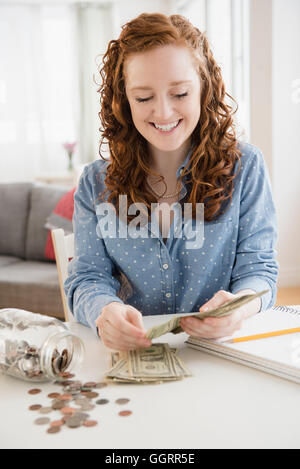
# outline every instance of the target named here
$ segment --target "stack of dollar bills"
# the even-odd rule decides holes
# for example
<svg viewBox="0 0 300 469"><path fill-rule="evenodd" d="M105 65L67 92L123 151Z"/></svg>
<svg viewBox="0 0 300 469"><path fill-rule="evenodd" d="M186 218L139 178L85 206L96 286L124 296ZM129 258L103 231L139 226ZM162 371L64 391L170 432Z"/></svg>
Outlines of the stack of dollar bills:
<svg viewBox="0 0 300 469"><path fill-rule="evenodd" d="M138 383L143 384L158 383L166 381L179 380L192 375L181 360L177 355L175 350L170 348L168 344L160 343L156 343L149 347L123 352L112 352L112 367L106 375L106 379L111 382L128 383Z"/></svg>

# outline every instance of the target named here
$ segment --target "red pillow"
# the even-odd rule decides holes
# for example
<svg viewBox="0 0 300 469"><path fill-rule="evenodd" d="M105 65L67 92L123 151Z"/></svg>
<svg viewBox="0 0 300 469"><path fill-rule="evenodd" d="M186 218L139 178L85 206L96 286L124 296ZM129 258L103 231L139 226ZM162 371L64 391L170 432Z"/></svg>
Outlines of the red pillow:
<svg viewBox="0 0 300 469"><path fill-rule="evenodd" d="M63 228L66 234L73 232L72 224L72 220L74 208L74 192L76 191L76 187L75 187L69 191L61 198L48 218L45 227L49 229L47 237L45 249L44 253L46 258L50 260L55 260L55 255L50 230L58 228Z"/></svg>

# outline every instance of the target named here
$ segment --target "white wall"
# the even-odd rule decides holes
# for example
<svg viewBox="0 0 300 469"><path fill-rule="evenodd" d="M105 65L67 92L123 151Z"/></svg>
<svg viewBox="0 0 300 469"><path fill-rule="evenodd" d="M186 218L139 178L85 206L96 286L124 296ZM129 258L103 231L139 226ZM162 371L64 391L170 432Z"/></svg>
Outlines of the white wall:
<svg viewBox="0 0 300 469"><path fill-rule="evenodd" d="M273 74L272 93L272 106L273 110L272 127L272 167L274 196L278 214L279 232L278 250L280 267L280 273L279 286L285 286L300 285L300 249L299 245L300 239L300 26L300 0L273 0L272 26L273 32L272 55L272 70Z"/></svg>

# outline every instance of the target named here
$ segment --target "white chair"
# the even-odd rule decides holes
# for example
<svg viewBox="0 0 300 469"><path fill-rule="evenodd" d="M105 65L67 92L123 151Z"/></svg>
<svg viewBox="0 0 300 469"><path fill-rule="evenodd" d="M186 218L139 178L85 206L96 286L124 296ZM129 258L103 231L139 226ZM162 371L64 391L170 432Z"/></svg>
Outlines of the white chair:
<svg viewBox="0 0 300 469"><path fill-rule="evenodd" d="M60 289L64 311L65 321L75 321L74 317L70 311L67 304L66 296L64 290L64 283L67 277L68 273L68 263L70 258L73 258L74 254L74 233L65 235L63 229L53 229L51 233L55 255L58 274Z"/></svg>

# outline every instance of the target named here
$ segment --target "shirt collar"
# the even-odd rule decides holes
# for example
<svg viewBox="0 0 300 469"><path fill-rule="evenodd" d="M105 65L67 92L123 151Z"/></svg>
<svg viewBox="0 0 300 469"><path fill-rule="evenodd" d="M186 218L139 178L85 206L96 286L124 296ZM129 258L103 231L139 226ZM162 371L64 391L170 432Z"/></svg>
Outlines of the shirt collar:
<svg viewBox="0 0 300 469"><path fill-rule="evenodd" d="M189 161L193 150L193 147L191 147L191 148L188 152L186 157L182 164L178 167L176 174L176 176L178 179L183 170Z"/></svg>

